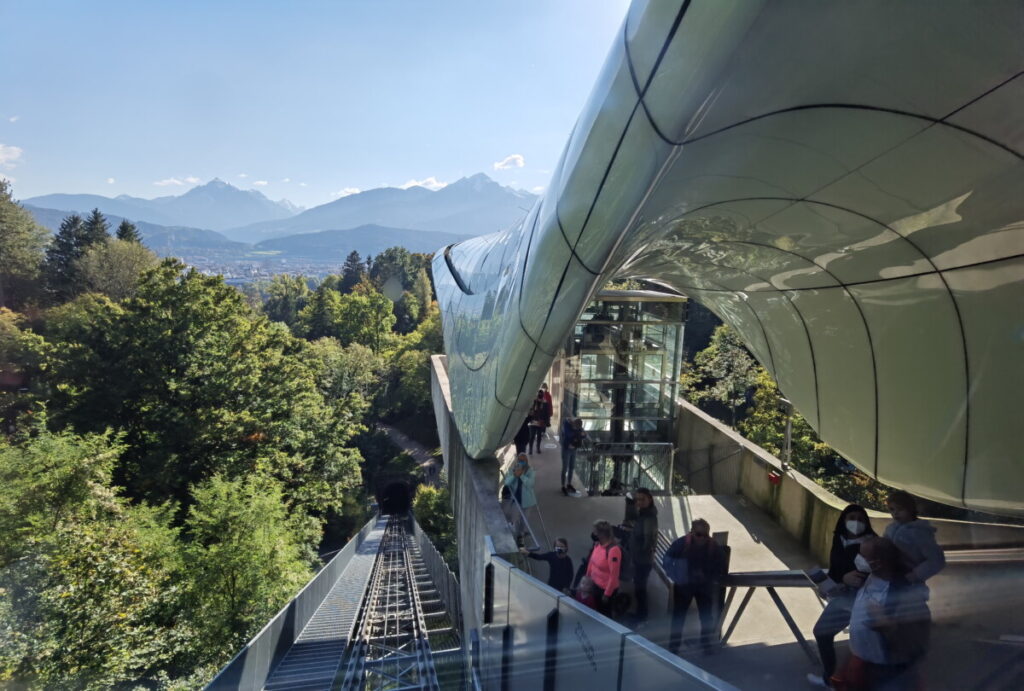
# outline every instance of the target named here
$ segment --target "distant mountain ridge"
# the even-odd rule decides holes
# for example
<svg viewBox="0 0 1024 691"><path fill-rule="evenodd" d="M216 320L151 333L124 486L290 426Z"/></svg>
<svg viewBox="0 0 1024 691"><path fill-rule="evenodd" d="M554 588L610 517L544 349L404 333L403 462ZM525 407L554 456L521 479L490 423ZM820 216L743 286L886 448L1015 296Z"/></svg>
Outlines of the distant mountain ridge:
<svg viewBox="0 0 1024 691"><path fill-rule="evenodd" d="M267 239L317 231L373 225L441 232L464 236L482 235L507 228L523 218L537 199L536 195L502 186L483 173L456 181L434 192L423 187L397 188L377 188L351 195L307 210L291 217L238 226L224 231L225 235L234 240L249 242L260 242Z"/></svg>
<svg viewBox="0 0 1024 691"><path fill-rule="evenodd" d="M284 200L275 203L256 190L242 190L216 178L205 184L193 188L181 195L146 199L124 195L113 198L86 194L51 194L22 200L35 207L64 210L69 212L86 213L97 207L104 214L127 218L135 222L146 222L166 226L221 230L245 224L286 219L296 213L297 207Z"/></svg>
<svg viewBox="0 0 1024 691"><path fill-rule="evenodd" d="M464 240L465 236L433 231L425 231L368 225L341 230L326 230L271 239L257 243L253 249L262 252L273 252L283 257L313 259L326 259L333 256L340 264L349 253L354 250L362 255L377 254L389 247L400 246L412 252L432 253L447 245Z"/></svg>

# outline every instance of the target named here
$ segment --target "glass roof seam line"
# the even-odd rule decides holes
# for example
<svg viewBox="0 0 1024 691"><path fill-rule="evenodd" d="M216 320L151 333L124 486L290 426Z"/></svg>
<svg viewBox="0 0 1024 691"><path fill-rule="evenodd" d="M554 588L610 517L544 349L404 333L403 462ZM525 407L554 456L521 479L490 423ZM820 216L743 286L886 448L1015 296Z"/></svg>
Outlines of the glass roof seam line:
<svg viewBox="0 0 1024 691"><path fill-rule="evenodd" d="M691 3L691 0L685 0L677 13L655 61L652 66L651 71L646 83L643 88L638 94L641 99L650 87L657 73L661 63L671 44ZM627 26L628 22L628 13L624 24L624 28ZM626 42L627 54L628 52L628 40Z"/></svg>
<svg viewBox="0 0 1024 691"><path fill-rule="evenodd" d="M1003 148L1007 151L1016 155L1020 158L1024 158L1024 154L1017 152L1008 146L1000 143L985 136L968 129L962 128L954 123L948 122L948 119L953 117L957 114L994 93L1008 84L1013 81L1024 76L1024 70L1018 72L963 104L939 119L942 123L971 133L983 138L992 143Z"/></svg>
<svg viewBox="0 0 1024 691"><path fill-rule="evenodd" d="M738 295L739 291L722 289L712 292L719 292L728 293L732 295L751 312L762 333L767 348L770 365L771 376L777 380L776 369L774 362L773 352L769 338L761 320L757 313L749 303ZM714 284L714 281L708 281Z"/></svg>
<svg viewBox="0 0 1024 691"><path fill-rule="evenodd" d="M943 119L887 107L850 103L822 103L818 104L805 104L776 110L749 117L711 132L681 141L668 141L677 146L685 146L753 122L778 115L809 110L826 109L860 110L864 111L879 112L911 118L929 123L925 128L937 125L946 126L976 137L997 147L1018 158L1024 158L1024 154L1015 150L1010 146L974 130ZM972 103L979 99L975 98ZM943 117L950 117L952 114Z"/></svg>
<svg viewBox="0 0 1024 691"><path fill-rule="evenodd" d="M590 204L588 211L580 227L580 231L575 243L570 247L574 252L586 230L591 217L613 167L617 157L640 103L639 97L634 105L633 109L620 135L606 166L600 182Z"/></svg>
<svg viewBox="0 0 1024 691"><path fill-rule="evenodd" d="M473 295L473 293L463 281L460 274L455 268L450 256L450 250L456 243L445 247L443 255L448 270L456 284L463 293L467 295Z"/></svg>
<svg viewBox="0 0 1024 691"><path fill-rule="evenodd" d="M812 367L812 375L814 383L814 388L816 415L816 420L819 432L823 426L821 414L820 394L815 352L810 332L805 320L801 312L791 297L782 292L790 305L796 313L803 327L808 344Z"/></svg>
<svg viewBox="0 0 1024 691"><path fill-rule="evenodd" d="M646 92L646 88L641 89L633 62L628 39L629 16L628 13L623 25L623 42L625 54L625 59L633 86L642 106L648 121L655 133L666 143L672 145L676 144L663 133L650 112L643 97Z"/></svg>
<svg viewBox="0 0 1024 691"><path fill-rule="evenodd" d="M540 217L541 213L539 208L531 227L530 232L522 262L520 267L521 271L519 277L519 291L515 301L518 318L521 328L526 331L522 325L521 312L521 302L525 286L525 276L529 261L533 240Z"/></svg>
<svg viewBox="0 0 1024 691"><path fill-rule="evenodd" d="M600 272L592 270L579 256L576 251L574 246L570 243L567 237L562 223L560 217L557 201L555 202L555 219L561 235L566 245L571 254L587 272L595 276L599 276Z"/></svg>
<svg viewBox="0 0 1024 691"><path fill-rule="evenodd" d="M960 308L955 296L942 272L937 271L939 278L949 297L953 307L961 337L961 341L965 379L964 386L964 441L963 468L961 484L961 505L966 507L966 486L969 457L971 398L971 379L967 337Z"/></svg>

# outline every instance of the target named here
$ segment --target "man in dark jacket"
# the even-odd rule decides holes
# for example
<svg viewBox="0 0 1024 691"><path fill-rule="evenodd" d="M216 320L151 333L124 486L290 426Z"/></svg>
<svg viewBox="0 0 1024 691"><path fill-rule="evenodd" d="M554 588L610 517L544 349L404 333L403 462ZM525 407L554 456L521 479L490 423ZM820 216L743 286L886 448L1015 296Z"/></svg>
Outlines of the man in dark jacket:
<svg viewBox="0 0 1024 691"><path fill-rule="evenodd" d="M673 580L673 609L669 649L677 654L681 646L685 618L691 602L696 599L701 626L701 645L709 652L715 623L713 610L718 584L725 570L725 556L723 550L711 536L709 522L698 517L691 525L691 530L687 535L675 540L665 554L665 570Z"/></svg>
<svg viewBox="0 0 1024 691"><path fill-rule="evenodd" d="M658 532L658 524L657 509L654 505L652 493L647 488L639 488L632 493L633 509L626 508L629 518L622 527L628 534L627 544L633 569L634 596L636 600L636 624L643 623L649 617L647 584L653 565Z"/></svg>
<svg viewBox="0 0 1024 691"><path fill-rule="evenodd" d="M514 438L514 442L517 454L524 453L527 451L527 447L530 437L530 423L531 419L528 415L524 420L520 428Z"/></svg>

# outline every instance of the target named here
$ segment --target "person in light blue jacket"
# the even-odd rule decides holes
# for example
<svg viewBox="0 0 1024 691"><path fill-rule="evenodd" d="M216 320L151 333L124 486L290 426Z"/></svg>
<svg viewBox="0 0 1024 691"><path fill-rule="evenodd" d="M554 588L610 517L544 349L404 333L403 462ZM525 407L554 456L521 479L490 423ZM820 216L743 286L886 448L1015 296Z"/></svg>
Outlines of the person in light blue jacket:
<svg viewBox="0 0 1024 691"><path fill-rule="evenodd" d="M504 485L508 492L508 496L514 500L506 511L506 515L517 538L522 537L527 533L529 528L526 512L534 507L537 503L534 490L535 472L528 462L528 455L520 452L515 463L504 478ZM513 507L516 503L521 511Z"/></svg>
<svg viewBox="0 0 1024 691"><path fill-rule="evenodd" d="M946 565L943 549L937 544L935 536L936 529L926 520L918 518L917 505L913 496L903 490L895 490L887 498L887 505L894 521L885 528L884 536L893 542L901 552L906 566L909 570L905 577L909 584L923 584Z"/></svg>

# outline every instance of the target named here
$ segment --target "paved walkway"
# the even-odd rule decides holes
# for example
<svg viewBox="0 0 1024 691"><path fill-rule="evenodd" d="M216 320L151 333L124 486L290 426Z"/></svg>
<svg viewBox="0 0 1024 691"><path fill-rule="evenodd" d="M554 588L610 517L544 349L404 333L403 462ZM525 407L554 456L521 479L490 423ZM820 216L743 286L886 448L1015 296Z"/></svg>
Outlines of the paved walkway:
<svg viewBox="0 0 1024 691"><path fill-rule="evenodd" d="M935 620L931 653L927 661L927 689L1024 689L1024 645L1004 636L1024 635L1024 572L1019 565L972 567L951 565L932 581L931 606ZM805 675L816 668L798 644L766 591L758 588L726 646L713 655L684 650L682 657L742 689L809 689ZM709 521L714 532L728 531L732 572L804 569L819 565L780 525L739 495L656 497L660 528L674 537L684 534L693 518L702 517ZM564 497L560 490L560 454L555 440L546 440L541 453L532 455L540 517L550 539L566 537L576 565L589 548L592 522L601 518L617 524L623 520L625 505L622 497ZM810 589L781 588L777 591L804 636L813 643L812 628L823 607ZM666 610L668 591L653 572L649 581L651 619L639 632L663 647L668 642L670 618ZM699 627L694 606L688 615L685 636L697 637ZM845 656L846 633L837 637L840 660ZM742 588L732 606L733 612L743 594ZM547 579L542 564L537 577ZM539 538L545 531L535 528Z"/></svg>

